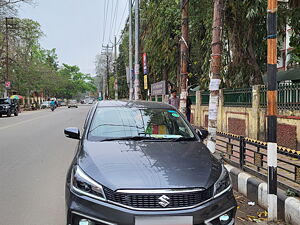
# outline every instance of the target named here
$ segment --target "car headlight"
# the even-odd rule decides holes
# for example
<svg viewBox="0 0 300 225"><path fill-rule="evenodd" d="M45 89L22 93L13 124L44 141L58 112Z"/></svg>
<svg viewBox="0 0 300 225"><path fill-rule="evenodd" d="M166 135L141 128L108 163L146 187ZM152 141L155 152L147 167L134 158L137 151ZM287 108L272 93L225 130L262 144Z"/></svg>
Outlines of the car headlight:
<svg viewBox="0 0 300 225"><path fill-rule="evenodd" d="M221 195L231 189L231 182L229 174L226 168L222 164L222 170L221 174L219 178L216 182L214 186L214 197L217 197Z"/></svg>
<svg viewBox="0 0 300 225"><path fill-rule="evenodd" d="M79 166L75 166L73 169L71 177L71 188L76 192L80 194L88 196L92 198L104 201L106 199L102 186L96 182L83 172L83 171Z"/></svg>

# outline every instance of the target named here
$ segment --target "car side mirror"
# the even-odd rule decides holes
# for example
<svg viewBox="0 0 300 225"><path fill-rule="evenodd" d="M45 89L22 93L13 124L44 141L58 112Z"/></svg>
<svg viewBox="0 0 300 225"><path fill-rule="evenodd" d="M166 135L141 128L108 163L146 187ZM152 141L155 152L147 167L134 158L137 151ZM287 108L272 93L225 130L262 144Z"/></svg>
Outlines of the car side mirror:
<svg viewBox="0 0 300 225"><path fill-rule="evenodd" d="M64 131L65 136L68 138L74 139L78 139L79 141L80 137L80 133L79 129L74 127L69 127L71 128L66 128Z"/></svg>
<svg viewBox="0 0 300 225"><path fill-rule="evenodd" d="M197 129L196 131L201 140L203 140L207 138L208 136L208 131L204 129Z"/></svg>

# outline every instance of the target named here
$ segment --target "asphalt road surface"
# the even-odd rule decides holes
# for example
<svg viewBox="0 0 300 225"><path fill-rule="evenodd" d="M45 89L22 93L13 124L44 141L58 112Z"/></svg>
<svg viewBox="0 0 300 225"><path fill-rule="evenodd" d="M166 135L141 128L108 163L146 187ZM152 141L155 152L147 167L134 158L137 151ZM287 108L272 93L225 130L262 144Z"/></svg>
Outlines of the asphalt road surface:
<svg viewBox="0 0 300 225"><path fill-rule="evenodd" d="M23 112L17 117L8 118L4 115L0 120L0 225L65 225L64 186L66 172L73 157L77 141L65 138L63 133L63 129L71 126L82 127L87 113L90 107L88 106L82 106L77 109L59 108L53 112L49 109L39 111L27 112Z"/></svg>
<svg viewBox="0 0 300 225"><path fill-rule="evenodd" d="M17 117L8 118L4 115L0 120L0 225L65 225L64 185L66 172L73 157L77 141L65 138L62 130L67 127L73 126L81 128L90 106L86 105L78 108L59 108L52 112L48 109L44 110L29 112L23 112ZM245 200L239 202L240 207L238 214L237 225L255 224L247 220L247 215L250 213L254 215L263 209L250 207L248 212L247 199L242 198ZM239 200L242 197L236 194Z"/></svg>

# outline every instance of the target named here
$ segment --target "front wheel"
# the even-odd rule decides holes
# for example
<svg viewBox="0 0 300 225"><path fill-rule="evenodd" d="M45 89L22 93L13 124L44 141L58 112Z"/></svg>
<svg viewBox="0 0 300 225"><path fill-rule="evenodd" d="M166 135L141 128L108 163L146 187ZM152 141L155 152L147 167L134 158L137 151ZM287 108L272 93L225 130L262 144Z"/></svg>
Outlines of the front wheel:
<svg viewBox="0 0 300 225"><path fill-rule="evenodd" d="M11 113L12 115L11 111L8 111L7 113L7 117L11 117Z"/></svg>
<svg viewBox="0 0 300 225"><path fill-rule="evenodd" d="M14 116L18 116L18 112L17 109L14 113Z"/></svg>

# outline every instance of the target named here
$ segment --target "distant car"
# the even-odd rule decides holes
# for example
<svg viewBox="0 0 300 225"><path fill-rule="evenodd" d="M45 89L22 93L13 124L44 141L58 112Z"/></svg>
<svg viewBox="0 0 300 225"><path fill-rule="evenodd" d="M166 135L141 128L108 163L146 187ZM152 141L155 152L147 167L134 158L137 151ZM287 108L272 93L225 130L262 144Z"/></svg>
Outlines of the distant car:
<svg viewBox="0 0 300 225"><path fill-rule="evenodd" d="M14 99L5 98L1 98L0 101L0 117L2 117L2 115L7 115L7 117L10 117L13 113L16 116L18 116L18 104L16 100Z"/></svg>
<svg viewBox="0 0 300 225"><path fill-rule="evenodd" d="M88 102L88 104L93 104L94 100L92 99L91 98Z"/></svg>
<svg viewBox="0 0 300 225"><path fill-rule="evenodd" d="M50 108L50 101L44 101L43 103L42 101L41 108L41 109Z"/></svg>
<svg viewBox="0 0 300 225"><path fill-rule="evenodd" d="M68 108L69 108L73 107L78 108L78 105L76 100L69 100L68 103Z"/></svg>
<svg viewBox="0 0 300 225"><path fill-rule="evenodd" d="M67 105L65 101L58 101L58 105L61 106L66 106Z"/></svg>
<svg viewBox="0 0 300 225"><path fill-rule="evenodd" d="M85 101L83 100L80 101L81 104L85 104Z"/></svg>

